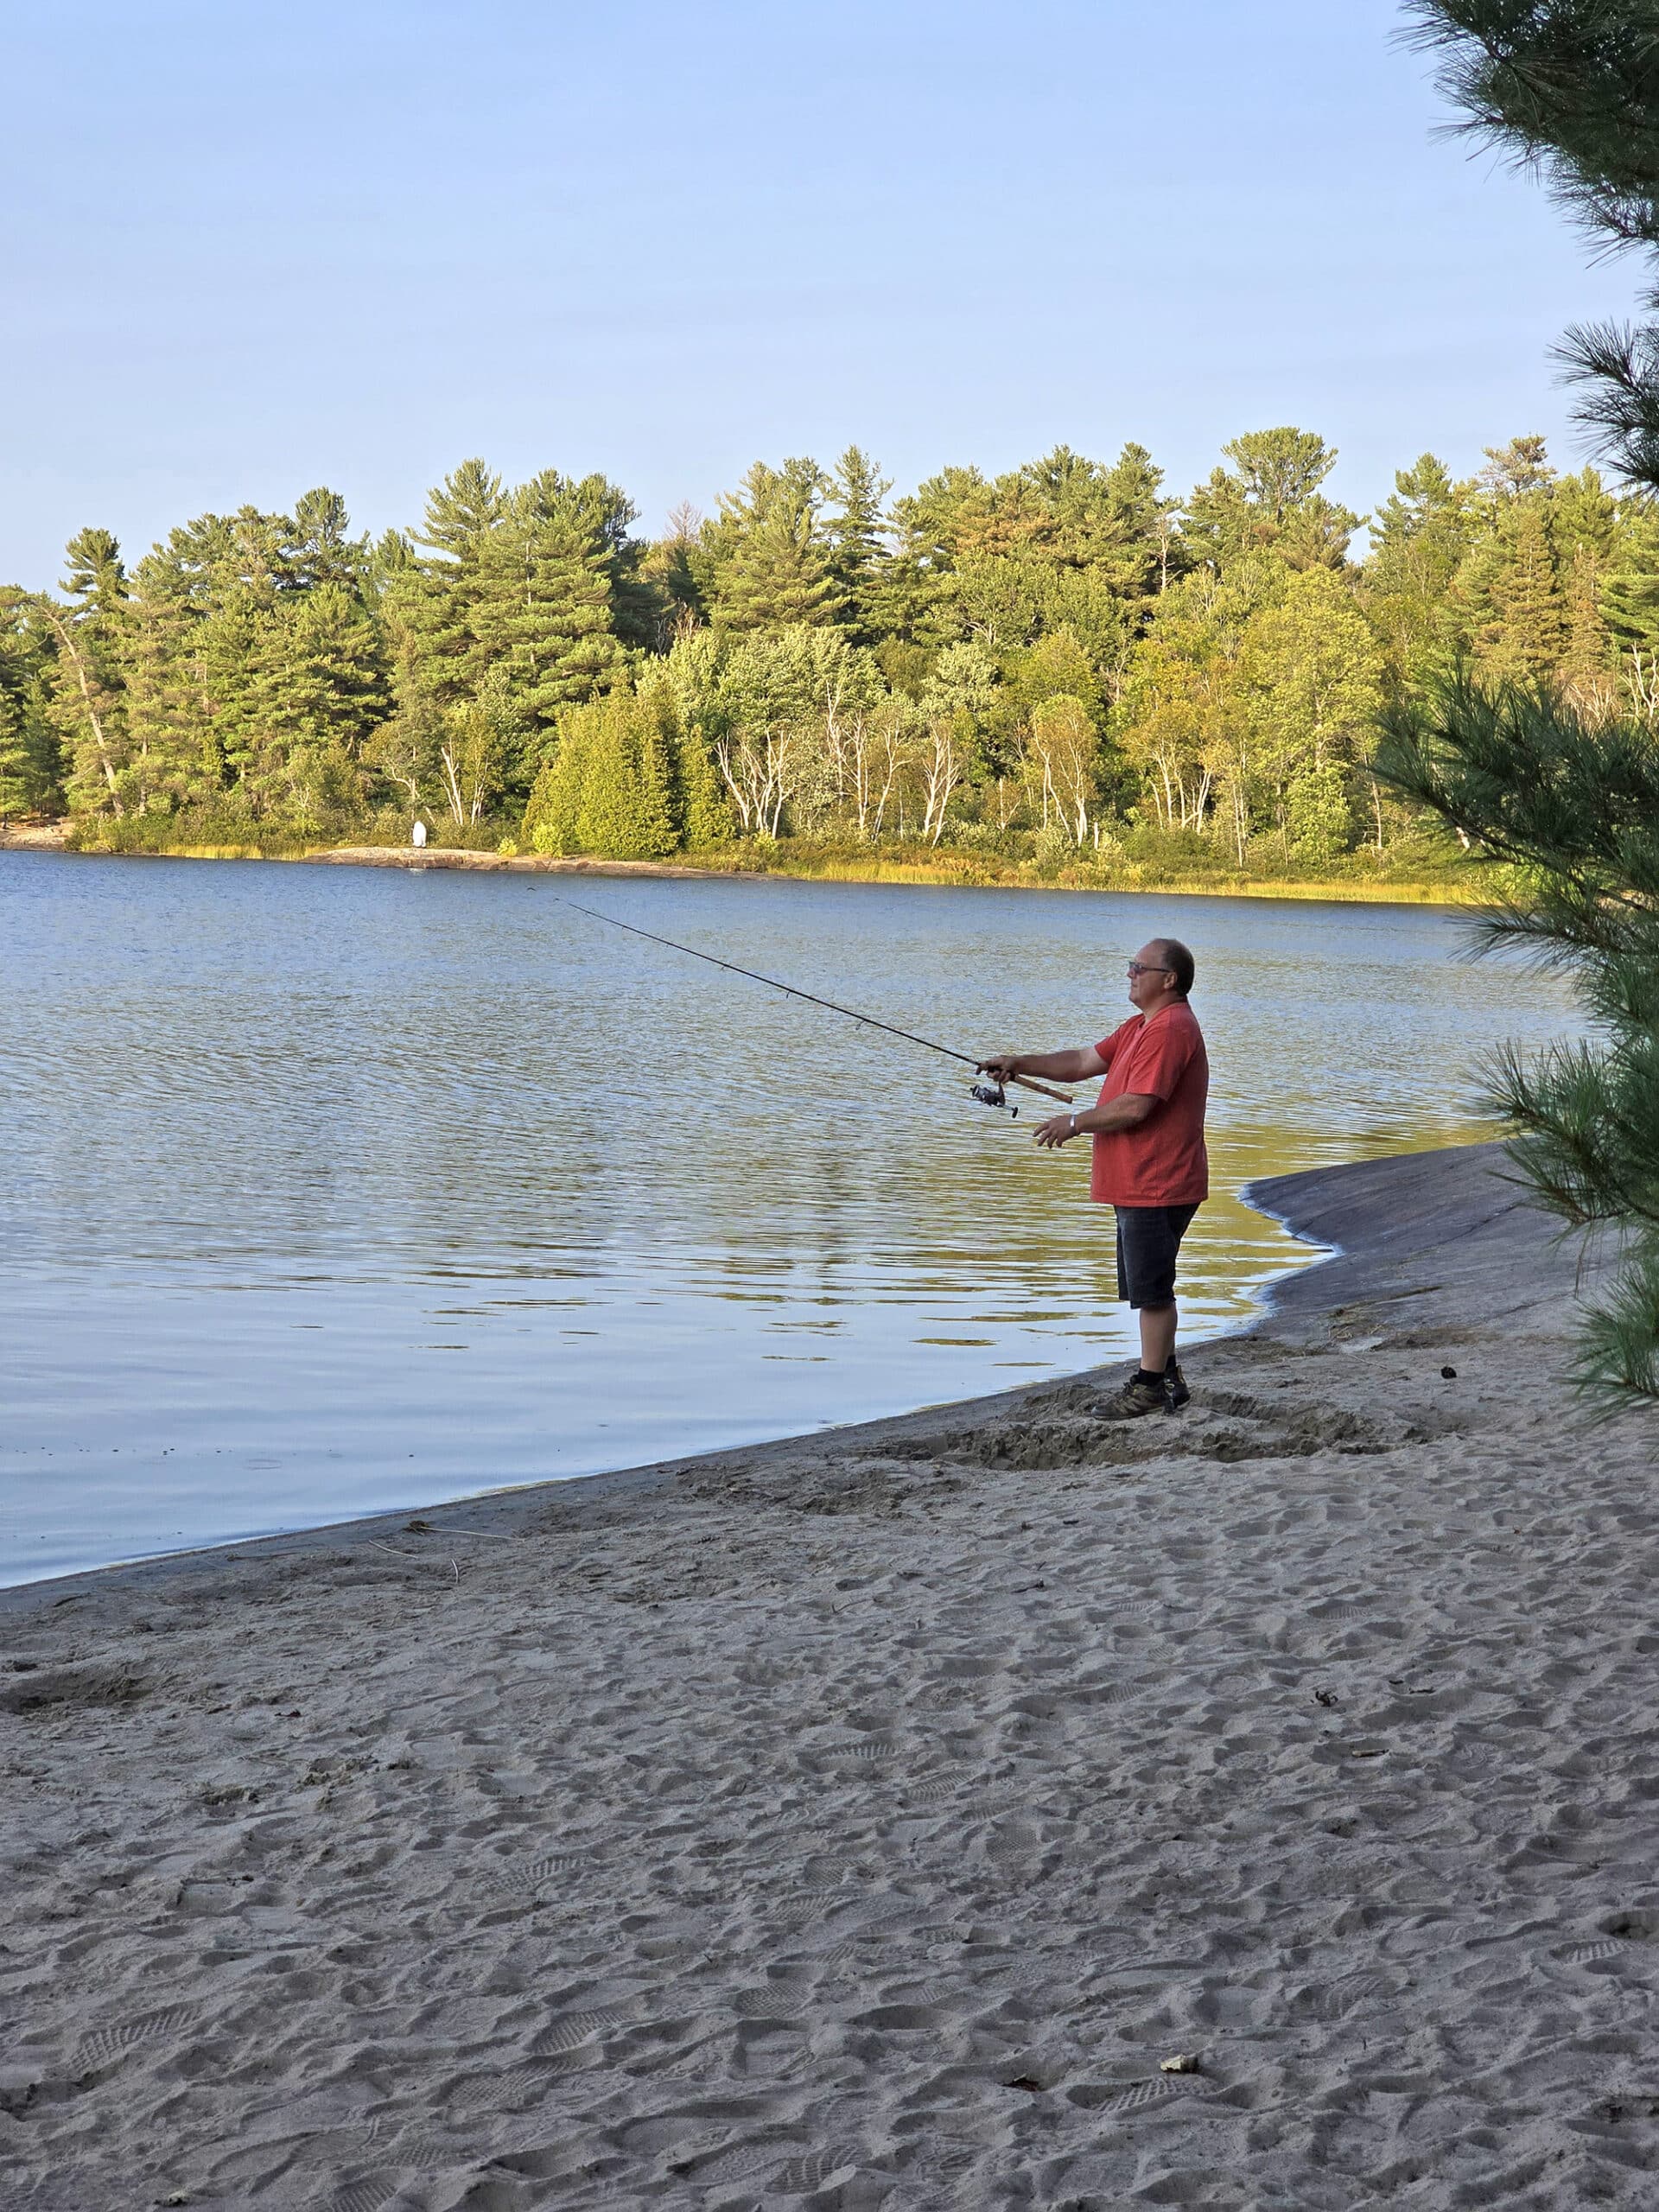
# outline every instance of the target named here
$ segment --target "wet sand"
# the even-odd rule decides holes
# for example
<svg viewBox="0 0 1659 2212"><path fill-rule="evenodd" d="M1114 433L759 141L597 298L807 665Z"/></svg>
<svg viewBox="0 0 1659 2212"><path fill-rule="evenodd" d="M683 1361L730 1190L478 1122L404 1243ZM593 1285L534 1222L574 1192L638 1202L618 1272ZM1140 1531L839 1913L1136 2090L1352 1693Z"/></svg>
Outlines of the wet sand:
<svg viewBox="0 0 1659 2212"><path fill-rule="evenodd" d="M163 2202L401 2212L632 2206L1034 2207L1651 2204L1659 2135L1653 2011L1659 1987L1653 1417L1586 1429L1562 1384L1576 1262L1475 1148L1277 1179L1258 1198L1344 1255L1290 1281L1261 1328L1193 1353L1190 1409L1120 1430L1092 1416L1100 1376L738 1452L0 1593L0 1755L6 1764L0 2143L8 2212L102 2212Z"/></svg>

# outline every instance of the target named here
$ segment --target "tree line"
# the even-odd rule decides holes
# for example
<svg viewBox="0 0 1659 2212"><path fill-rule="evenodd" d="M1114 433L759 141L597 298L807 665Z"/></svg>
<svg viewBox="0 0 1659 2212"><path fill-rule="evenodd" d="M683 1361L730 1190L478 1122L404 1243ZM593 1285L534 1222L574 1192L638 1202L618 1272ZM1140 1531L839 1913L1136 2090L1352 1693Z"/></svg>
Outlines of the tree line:
<svg viewBox="0 0 1659 2212"><path fill-rule="evenodd" d="M865 452L753 466L709 518L682 507L654 541L616 484L548 470L517 486L470 459L429 493L420 528L354 536L341 498L319 488L283 515L247 508L184 524L130 567L107 531L74 536L57 592L0 591L0 814L69 815L89 829L335 836L419 814L453 838L493 834L537 852L646 857L794 837L853 845L978 846L1059 863L1153 832L1209 842L1236 864L1328 863L1366 846L1382 856L1406 817L1370 769L1378 716L1462 669L1493 684L1551 684L1592 717L1659 711L1659 505L1647 491L1614 495L1593 469L1559 474L1539 437L1516 437L1465 481L1425 454L1368 519L1327 495L1337 453L1315 434L1286 427L1237 437L1207 480L1178 499L1142 446L1103 463L1062 448L999 476L952 465L899 499Z"/></svg>

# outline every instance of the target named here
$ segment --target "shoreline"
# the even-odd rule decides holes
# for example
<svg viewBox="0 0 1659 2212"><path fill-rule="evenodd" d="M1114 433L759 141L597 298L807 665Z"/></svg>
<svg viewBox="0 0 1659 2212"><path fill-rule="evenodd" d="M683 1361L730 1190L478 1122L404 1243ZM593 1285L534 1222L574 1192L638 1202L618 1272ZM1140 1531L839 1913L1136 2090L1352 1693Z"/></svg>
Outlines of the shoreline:
<svg viewBox="0 0 1659 2212"><path fill-rule="evenodd" d="M954 1429L964 1420L1017 1417L1031 1406L1116 1373L1122 1357L1102 1366L876 1419L623 1468L474 1492L433 1505L316 1524L309 1528L169 1552L0 1587L0 1630L36 1597L53 1605L118 1579L145 1579L198 1563L209 1574L219 1560L247 1562L302 1556L315 1548L373 1541L403 1531L412 1512L441 1533L451 1522L486 1517L512 1532L550 1499L595 1499L603 1507L656 1496L680 1475L708 1463L763 1465L841 1446L850 1452L897 1443L909 1449L944 1424ZM1310 1302L1316 1313L1330 1300L1294 1295L1298 1286L1325 1283L1339 1263L1344 1271L1333 1280L1344 1295L1366 1297L1372 1281L1383 1281L1382 1253L1394 1240L1378 1214L1371 1185L1388 1189L1401 1161L1469 1159L1477 1190L1502 1147L1488 1143L1259 1179L1239 1192L1242 1201L1278 1220L1300 1242L1327 1248L1327 1257L1288 1272L1264 1293L1257 1318L1223 1336L1204 1339L1182 1358L1190 1368L1214 1345L1249 1341L1292 1309ZM1471 1226L1467 1193L1449 1211L1452 1235L1462 1239ZM1498 1220L1516 1208L1500 1200Z"/></svg>
<svg viewBox="0 0 1659 2212"><path fill-rule="evenodd" d="M1567 1288L1577 1270L1554 1260L1553 1230L1491 1173L1503 1147L1490 1142L1262 1178L1240 1190L1243 1201L1280 1222L1300 1242L1326 1249L1328 1256L1290 1271L1267 1288L1257 1319L1223 1336L1204 1339L1182 1358L1193 1370L1217 1345L1244 1344L1351 1302L1421 1294L1397 1287L1430 1256L1450 1246L1464 1255L1458 1269L1511 1268L1516 1222L1528 1224L1529 1260ZM827 1450L860 1451L896 1443L909 1450L942 1427L955 1430L966 1420L1014 1418L1052 1396L1099 1385L1123 1364L1121 1358L1103 1366L877 1419L635 1466L467 1494L439 1503L178 1551L0 1587L0 1630L36 1596L50 1605L118 1579L138 1580L198 1564L210 1574L217 1562L289 1559L321 1548L371 1542L403 1531L412 1510L440 1533L451 1523L489 1518L493 1532L516 1531L550 1500L594 1500L598 1510L658 1496L681 1474L709 1463L760 1467ZM1395 1212L1394 1196L1408 1163L1438 1162L1434 1236L1425 1241Z"/></svg>
<svg viewBox="0 0 1659 2212"><path fill-rule="evenodd" d="M776 868L701 866L671 861L634 861L497 853L430 845L417 851L407 847L332 847L291 854L265 854L246 847L183 846L170 851L120 854L93 849L74 857L208 861L261 860L286 864L334 865L447 871L562 874L676 880L772 880L859 883L1038 892L1091 892L1111 895L1274 899L1346 904L1441 906L1452 910L1481 904L1480 893L1448 882L1368 883L1359 879L1298 881L1248 878L1216 882L1203 877L1173 877L1166 880L1104 885L1027 880L954 866L872 860L868 866L841 861ZM69 851L60 828L0 832L0 849Z"/></svg>
<svg viewBox="0 0 1659 2212"><path fill-rule="evenodd" d="M1268 1179L1251 1199L1338 1251L1282 1281L1257 1326L1192 1351L1189 1409L1122 1427L1098 1421L1087 1375L831 1432L0 1592L0 1744L15 1816L2 1838L12 1906L0 1974L22 2024L0 2069L0 2152L41 2212L127 2212L134 2196L218 2212L272 2205L608 2212L617 2203L847 2212L1148 2202L1322 2212L1398 2195L1426 2206L1645 2204L1651 2166L1650 1999L1659 1948L1650 1828L1655 1791L1653 1416L1585 1428L1563 1384L1576 1260L1476 1146Z"/></svg>

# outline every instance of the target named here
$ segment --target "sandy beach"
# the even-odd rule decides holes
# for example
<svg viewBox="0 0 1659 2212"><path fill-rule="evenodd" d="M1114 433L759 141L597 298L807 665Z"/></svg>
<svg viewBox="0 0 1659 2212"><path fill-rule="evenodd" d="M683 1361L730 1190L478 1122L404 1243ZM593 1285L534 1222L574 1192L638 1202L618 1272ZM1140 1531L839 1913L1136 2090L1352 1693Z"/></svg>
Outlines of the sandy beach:
<svg viewBox="0 0 1659 2212"><path fill-rule="evenodd" d="M712 1458L0 1593L0 1752L5 1763L0 2200L10 2212L125 2212L154 2205L400 2212L672 2205L934 2208L1650 2206L1659 2196L1659 1754L1653 1416L1586 1429L1562 1384L1576 1265L1477 1147L1281 1179L1257 1198L1342 1256L1290 1281L1261 1327L1193 1353L1190 1409L1120 1429L1092 1418L1098 1376Z"/></svg>

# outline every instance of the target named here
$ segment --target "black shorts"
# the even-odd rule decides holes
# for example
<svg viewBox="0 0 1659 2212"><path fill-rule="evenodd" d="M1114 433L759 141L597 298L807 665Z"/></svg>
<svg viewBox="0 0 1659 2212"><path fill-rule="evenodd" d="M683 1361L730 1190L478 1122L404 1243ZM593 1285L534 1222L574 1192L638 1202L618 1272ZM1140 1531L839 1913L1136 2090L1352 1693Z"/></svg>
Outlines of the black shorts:
<svg viewBox="0 0 1659 2212"><path fill-rule="evenodd" d="M1197 1204L1174 1206L1116 1207L1118 1297L1134 1307L1157 1307L1174 1302L1177 1258L1182 1238L1198 1209Z"/></svg>

